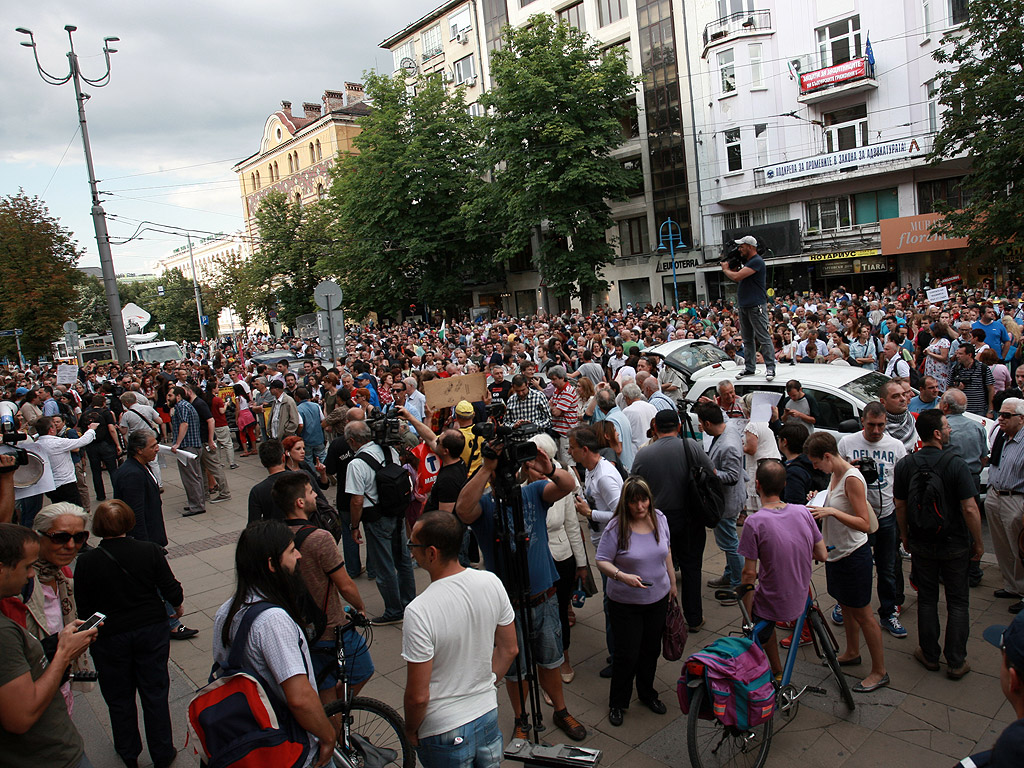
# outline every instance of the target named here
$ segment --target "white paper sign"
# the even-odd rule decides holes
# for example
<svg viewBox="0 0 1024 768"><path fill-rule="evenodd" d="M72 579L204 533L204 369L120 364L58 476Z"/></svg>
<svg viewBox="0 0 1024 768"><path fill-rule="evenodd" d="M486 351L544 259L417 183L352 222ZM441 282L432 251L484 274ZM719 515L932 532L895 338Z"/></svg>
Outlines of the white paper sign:
<svg viewBox="0 0 1024 768"><path fill-rule="evenodd" d="M822 507L826 505L827 494L827 490L822 490L814 496L812 500L808 504L808 506Z"/></svg>
<svg viewBox="0 0 1024 768"><path fill-rule="evenodd" d="M56 382L59 385L72 385L77 381L79 368L76 364L58 364Z"/></svg>
<svg viewBox="0 0 1024 768"><path fill-rule="evenodd" d="M949 295L947 287L937 287L939 288L928 289L926 292L926 296L929 302L935 304L941 303L949 300Z"/></svg>
<svg viewBox="0 0 1024 768"><path fill-rule="evenodd" d="M179 462L184 465L190 460L196 458L197 454L189 452L179 448L176 452L171 450L171 446L162 444L161 443L158 447L160 453L170 454L172 456L176 457Z"/></svg>
<svg viewBox="0 0 1024 768"><path fill-rule="evenodd" d="M751 413L750 420L756 422L771 422L772 407L777 406L780 399L780 394L773 392L753 392L751 400Z"/></svg>

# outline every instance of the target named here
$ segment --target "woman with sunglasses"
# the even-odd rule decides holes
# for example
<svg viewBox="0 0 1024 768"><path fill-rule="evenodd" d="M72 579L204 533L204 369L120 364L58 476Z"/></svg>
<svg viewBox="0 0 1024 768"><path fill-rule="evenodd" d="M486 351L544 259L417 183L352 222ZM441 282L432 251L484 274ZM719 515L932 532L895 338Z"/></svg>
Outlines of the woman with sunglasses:
<svg viewBox="0 0 1024 768"><path fill-rule="evenodd" d="M86 526L88 516L81 507L67 502L61 502L43 507L34 518L32 528L41 535L39 559L34 566L36 576L30 580L23 593L26 611L25 629L40 641L58 632L78 618L73 576L70 566L89 538ZM71 666L72 673L90 671L89 657L83 654ZM70 715L73 711L74 700L70 682L60 687ZM76 683L76 688L84 690L91 687L91 683Z"/></svg>

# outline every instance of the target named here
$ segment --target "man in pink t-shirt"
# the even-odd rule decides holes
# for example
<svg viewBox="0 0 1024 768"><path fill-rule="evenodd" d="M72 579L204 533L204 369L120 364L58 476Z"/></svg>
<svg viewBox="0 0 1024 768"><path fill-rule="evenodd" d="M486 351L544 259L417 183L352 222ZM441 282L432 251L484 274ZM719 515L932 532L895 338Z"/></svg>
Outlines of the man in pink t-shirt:
<svg viewBox="0 0 1024 768"><path fill-rule="evenodd" d="M780 501L786 483L786 469L780 461L766 460L757 468L756 487L761 503L760 509L746 520L737 552L745 558L741 579L741 585L757 585L755 590L744 597L745 604L755 621L772 622L758 635L775 675L781 673L782 667L774 630L776 622L789 622L799 617L804 609L811 580L812 560L825 561L827 553L821 534L807 507Z"/></svg>

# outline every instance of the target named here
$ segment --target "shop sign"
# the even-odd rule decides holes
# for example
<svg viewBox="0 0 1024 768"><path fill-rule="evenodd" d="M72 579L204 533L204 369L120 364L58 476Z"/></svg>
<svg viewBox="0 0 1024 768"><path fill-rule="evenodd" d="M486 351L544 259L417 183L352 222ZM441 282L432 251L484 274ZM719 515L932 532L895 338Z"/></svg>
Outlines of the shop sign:
<svg viewBox="0 0 1024 768"><path fill-rule="evenodd" d="M870 249L845 251L840 251L818 254L812 254L807 259L812 262L838 260L838 259L861 258L880 255L880 249L874 248Z"/></svg>
<svg viewBox="0 0 1024 768"><path fill-rule="evenodd" d="M942 220L943 216L937 213L880 220L882 252L888 255L923 252L948 249L966 248L968 244L967 238L952 238L934 234L929 230L935 222Z"/></svg>
<svg viewBox="0 0 1024 768"><path fill-rule="evenodd" d="M889 269L887 259L883 256L872 256L872 257L841 260L819 264L815 267L815 273L821 277L852 274L885 272Z"/></svg>
<svg viewBox="0 0 1024 768"><path fill-rule="evenodd" d="M684 270L690 270L696 268L699 264L699 259L695 258L687 259L675 259L675 270L677 273ZM672 260L666 260L658 263L656 274L672 271L673 267Z"/></svg>
<svg viewBox="0 0 1024 768"><path fill-rule="evenodd" d="M764 184L781 182L840 170L852 167L872 165L893 160L904 159L924 154L920 143L916 138L902 139L819 155L801 160L766 166L756 170L764 173Z"/></svg>
<svg viewBox="0 0 1024 768"><path fill-rule="evenodd" d="M961 281L961 276L958 274L938 280L938 285L943 286L947 286L952 285Z"/></svg>
<svg viewBox="0 0 1024 768"><path fill-rule="evenodd" d="M850 80L858 79L868 76L868 64L866 58L858 58L836 65L812 71L800 75L800 83L801 93L806 93L825 86L829 86Z"/></svg>

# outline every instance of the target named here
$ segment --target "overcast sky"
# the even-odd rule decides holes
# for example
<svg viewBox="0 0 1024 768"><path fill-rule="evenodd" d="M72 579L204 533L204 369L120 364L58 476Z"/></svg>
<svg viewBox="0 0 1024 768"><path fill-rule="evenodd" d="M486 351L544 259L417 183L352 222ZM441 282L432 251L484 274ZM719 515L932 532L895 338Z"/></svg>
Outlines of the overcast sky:
<svg viewBox="0 0 1024 768"><path fill-rule="evenodd" d="M360 81L366 70L391 71L391 55L377 44L440 4L442 0L300 0L282 3L265 0L179 0L173 2L40 0L5 4L0 45L0 197L23 191L41 198L86 251L81 265L98 266L89 192L72 84L49 87L37 74L30 50L18 44L27 39L13 30L20 26L34 31L41 64L54 75L68 73L66 24L76 25L75 46L85 76L95 78L103 73L102 38L118 36L110 84L101 89L86 86L88 127L101 191L112 238L131 236L139 221L147 220L195 230L232 231L242 226L241 204L233 164L257 151L266 119L287 99L301 115L302 101L320 102L324 89L342 89L345 81ZM144 239L112 248L117 272L150 272L154 261L184 242L183 238L149 232Z"/></svg>

